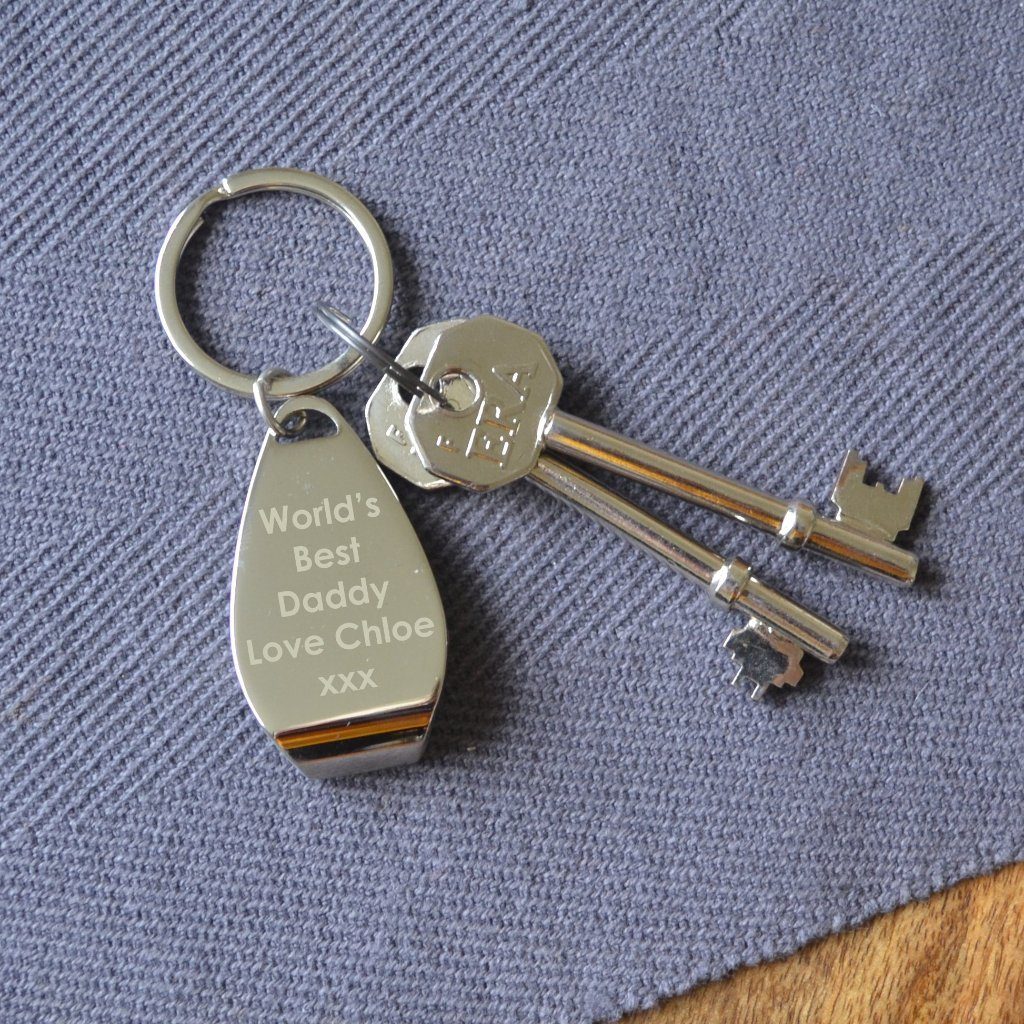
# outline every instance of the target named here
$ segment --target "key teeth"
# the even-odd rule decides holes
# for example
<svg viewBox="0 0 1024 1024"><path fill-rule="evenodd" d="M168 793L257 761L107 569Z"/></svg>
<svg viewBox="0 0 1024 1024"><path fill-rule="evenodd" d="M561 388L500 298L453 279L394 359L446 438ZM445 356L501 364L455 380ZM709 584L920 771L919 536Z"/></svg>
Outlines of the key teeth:
<svg viewBox="0 0 1024 1024"><path fill-rule="evenodd" d="M752 687L749 694L752 700L762 700L769 687L797 686L803 675L802 662L803 651L792 642L781 637L768 626L756 618L752 618L742 627L731 631L722 645L730 652L731 659L739 666L731 684L737 688Z"/></svg>
<svg viewBox="0 0 1024 1024"><path fill-rule="evenodd" d="M894 541L897 535L910 527L923 491L924 481L921 477L902 478L895 491L890 491L879 482L869 486L864 480L868 465L856 449L850 449L846 453L829 500L837 509L836 520L846 522L868 534Z"/></svg>

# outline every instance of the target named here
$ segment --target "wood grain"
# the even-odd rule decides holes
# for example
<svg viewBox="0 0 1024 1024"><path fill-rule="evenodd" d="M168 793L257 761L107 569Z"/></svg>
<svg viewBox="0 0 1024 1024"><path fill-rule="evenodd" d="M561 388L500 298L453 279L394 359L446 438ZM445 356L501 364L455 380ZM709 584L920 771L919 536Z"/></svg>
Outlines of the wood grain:
<svg viewBox="0 0 1024 1024"><path fill-rule="evenodd" d="M970 880L940 894L878 918L857 929L815 942L787 959L744 969L721 981L705 985L658 1008L626 1017L624 1024L820 1024L1022 1024L1024 1020L1024 866L1008 867L994 875Z"/></svg>

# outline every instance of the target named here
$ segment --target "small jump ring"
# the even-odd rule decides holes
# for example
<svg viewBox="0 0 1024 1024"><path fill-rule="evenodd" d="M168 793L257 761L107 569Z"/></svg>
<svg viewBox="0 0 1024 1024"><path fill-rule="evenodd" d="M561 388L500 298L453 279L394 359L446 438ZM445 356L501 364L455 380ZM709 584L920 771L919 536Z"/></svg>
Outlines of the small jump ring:
<svg viewBox="0 0 1024 1024"><path fill-rule="evenodd" d="M424 380L379 349L352 327L350 319L335 307L322 302L316 305L316 313L319 320L341 338L353 350L398 383L400 387L412 393L431 398L443 408L449 408L449 402L441 391Z"/></svg>
<svg viewBox="0 0 1024 1024"><path fill-rule="evenodd" d="M359 332L373 343L380 337L389 315L393 293L393 263L388 245L380 226L363 203L340 185L317 174L293 169L273 167L242 172L224 179L220 186L197 197L174 220L160 250L155 273L155 295L158 314L165 331L177 352L199 374L219 386L240 395L249 395L256 377L226 367L200 347L184 322L177 302L176 281L180 260L186 246L203 222L203 213L213 204L256 192L281 190L303 194L323 201L344 215L357 232L369 253L373 271L373 292L369 314ZM274 379L266 388L269 397L279 399L316 392L337 381L356 367L362 357L354 351L346 350L340 357L316 370L295 376L285 375Z"/></svg>
<svg viewBox="0 0 1024 1024"><path fill-rule="evenodd" d="M253 396L258 410L270 431L277 437L295 437L305 429L308 419L306 412L302 411L291 414L282 420L270 404L268 392L273 381L288 377L287 371L279 368L268 368L258 375L252 385Z"/></svg>

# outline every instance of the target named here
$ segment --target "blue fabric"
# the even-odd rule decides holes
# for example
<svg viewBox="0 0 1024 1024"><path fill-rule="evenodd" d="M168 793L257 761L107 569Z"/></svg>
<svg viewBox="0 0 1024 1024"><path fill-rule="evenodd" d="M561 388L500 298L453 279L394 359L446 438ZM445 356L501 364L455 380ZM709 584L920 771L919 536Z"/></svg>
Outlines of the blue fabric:
<svg viewBox="0 0 1024 1024"><path fill-rule="evenodd" d="M5 359L3 567L1 987L4 1021L578 1022L613 1017L1023 855L1021 580L1024 83L1021 7L1011 4L700 2L251 4L11 3L5 10L2 83L3 236L0 278ZM759 570L851 632L850 655L779 701L758 707L727 686L726 618L670 573L525 484L484 497L399 490L436 569L452 633L448 681L430 750L421 766L337 783L313 784L279 759L249 714L230 666L226 609L235 528L262 431L252 406L196 378L171 350L155 318L150 284L157 248L174 212L228 172L274 163L316 170L351 187L380 218L395 252L399 284L388 348L427 321L487 311L528 325L548 338L568 380L563 407L772 490L823 502L846 446L860 447L888 480L920 472L930 483L913 542L925 569L908 593L774 546L769 538L632 487L649 507ZM369 302L367 261L341 217L305 199L278 196L231 204L201 238L183 274L182 304L206 345L236 366L311 368L333 352L311 309L321 296L357 312ZM331 393L357 427L374 376L364 370Z"/></svg>

